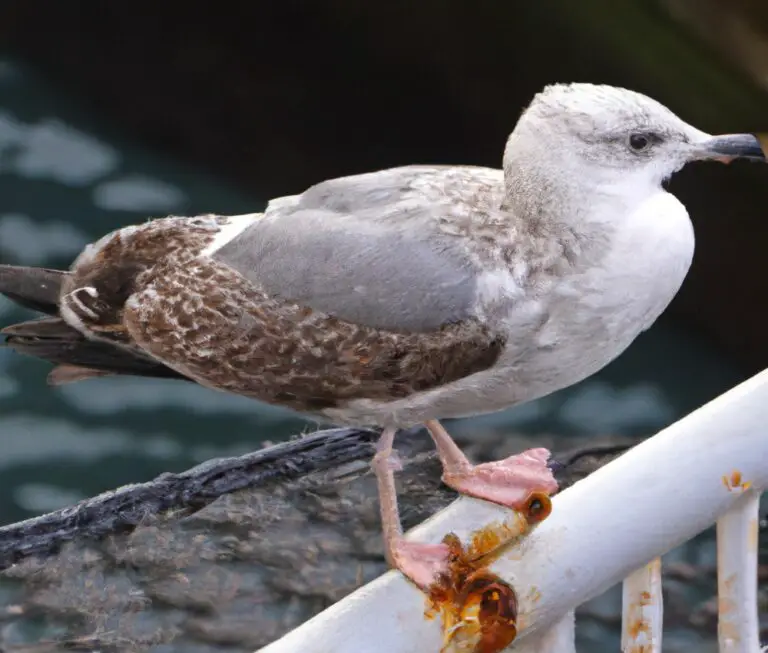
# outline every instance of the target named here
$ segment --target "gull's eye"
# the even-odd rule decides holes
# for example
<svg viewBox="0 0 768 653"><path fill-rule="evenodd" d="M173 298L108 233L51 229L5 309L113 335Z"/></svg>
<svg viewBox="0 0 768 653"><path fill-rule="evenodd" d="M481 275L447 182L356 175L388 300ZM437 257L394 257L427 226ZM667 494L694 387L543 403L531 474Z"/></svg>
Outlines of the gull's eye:
<svg viewBox="0 0 768 653"><path fill-rule="evenodd" d="M632 150L636 152L641 152L646 150L650 147L651 143L651 139L647 134L634 133L629 136L629 145Z"/></svg>

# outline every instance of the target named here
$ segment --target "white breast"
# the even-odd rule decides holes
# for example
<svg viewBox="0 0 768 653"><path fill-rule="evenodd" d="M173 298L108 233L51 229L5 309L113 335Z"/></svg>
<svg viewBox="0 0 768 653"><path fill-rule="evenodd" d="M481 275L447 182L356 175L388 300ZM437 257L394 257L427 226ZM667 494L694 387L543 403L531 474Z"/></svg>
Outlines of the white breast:
<svg viewBox="0 0 768 653"><path fill-rule="evenodd" d="M623 352L640 333L650 327L669 304L680 288L691 264L694 248L694 234L687 212L682 204L672 195L660 190L618 224L607 256L596 266L555 284L549 307L549 319L538 334L539 351L529 357L530 387L536 387L542 378L557 376L560 387L565 387L597 371Z"/></svg>
<svg viewBox="0 0 768 653"><path fill-rule="evenodd" d="M568 284L579 299L575 302L583 306L585 315L592 314L598 316L606 335L620 341L630 339L650 326L667 306L679 290L690 267L694 250L694 234L686 209L674 196L661 190L623 220L620 228L615 232L608 255L601 264L572 279Z"/></svg>

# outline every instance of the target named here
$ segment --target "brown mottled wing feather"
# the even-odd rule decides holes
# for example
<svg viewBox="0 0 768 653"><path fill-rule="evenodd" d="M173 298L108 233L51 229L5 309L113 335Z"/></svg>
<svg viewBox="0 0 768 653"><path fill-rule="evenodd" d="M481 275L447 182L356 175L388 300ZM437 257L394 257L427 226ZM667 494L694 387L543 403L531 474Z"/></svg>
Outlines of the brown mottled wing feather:
<svg viewBox="0 0 768 653"><path fill-rule="evenodd" d="M331 407L340 401L361 398L391 400L446 384L489 367L498 359L504 342L474 320L467 320L424 333L396 333L350 323L300 305L272 298L227 265L201 257L184 266L156 266L142 288L126 301L123 323L135 342L159 360L203 384L309 412Z"/></svg>
<svg viewBox="0 0 768 653"><path fill-rule="evenodd" d="M152 376L186 377L212 387L313 413L356 398L391 400L434 388L490 367L499 356L504 343L474 319L462 319L428 329L400 332L335 318L330 314L268 295L255 280L249 280L228 265L199 255L229 219L221 216L200 216L192 218L171 217L111 234L81 254L70 273L10 273L5 288L0 274L0 291L15 295L23 304L67 318L17 325L8 332L8 344L18 350L67 366L54 375L53 381L65 382L106 372ZM52 283L42 285L33 279L41 274ZM86 329L91 337L79 334Z"/></svg>

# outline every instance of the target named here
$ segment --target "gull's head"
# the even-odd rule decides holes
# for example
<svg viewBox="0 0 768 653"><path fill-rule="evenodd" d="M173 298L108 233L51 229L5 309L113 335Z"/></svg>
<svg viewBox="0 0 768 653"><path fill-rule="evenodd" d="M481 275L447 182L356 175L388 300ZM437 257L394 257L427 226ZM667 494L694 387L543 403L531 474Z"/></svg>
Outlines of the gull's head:
<svg viewBox="0 0 768 653"><path fill-rule="evenodd" d="M574 83L550 85L536 96L521 117L507 144L505 152L505 169L511 174L527 165L540 166L539 173L546 175L566 171L578 172L581 179L589 178L595 184L639 191L657 189L662 182L690 161L710 159L728 161L734 158L765 159L757 138L750 134L736 134L713 137L686 123L662 104L642 94L628 90L604 85Z"/></svg>

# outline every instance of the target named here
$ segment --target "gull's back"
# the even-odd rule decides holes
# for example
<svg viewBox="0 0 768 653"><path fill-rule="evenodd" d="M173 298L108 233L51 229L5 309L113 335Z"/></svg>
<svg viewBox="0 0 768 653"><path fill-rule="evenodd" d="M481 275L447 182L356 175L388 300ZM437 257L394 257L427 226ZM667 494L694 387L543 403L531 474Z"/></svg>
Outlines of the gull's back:
<svg viewBox="0 0 768 653"><path fill-rule="evenodd" d="M410 166L329 180L313 186L302 194L272 200L263 215L213 255L216 259L232 267L273 296L279 296L345 320L380 329L398 331L427 331L474 316L478 269L463 240L455 236L463 234L471 221L498 210L504 193L502 171L478 167Z"/></svg>
<svg viewBox="0 0 768 653"><path fill-rule="evenodd" d="M438 211L452 206L463 210L499 207L503 198L503 172L499 169L472 166L422 165L410 165L336 178L315 184L301 194L271 200L266 211L267 215L275 211L283 211L307 209L322 209L344 214L372 212L370 219L392 220L392 210L405 205L419 206L425 211Z"/></svg>

